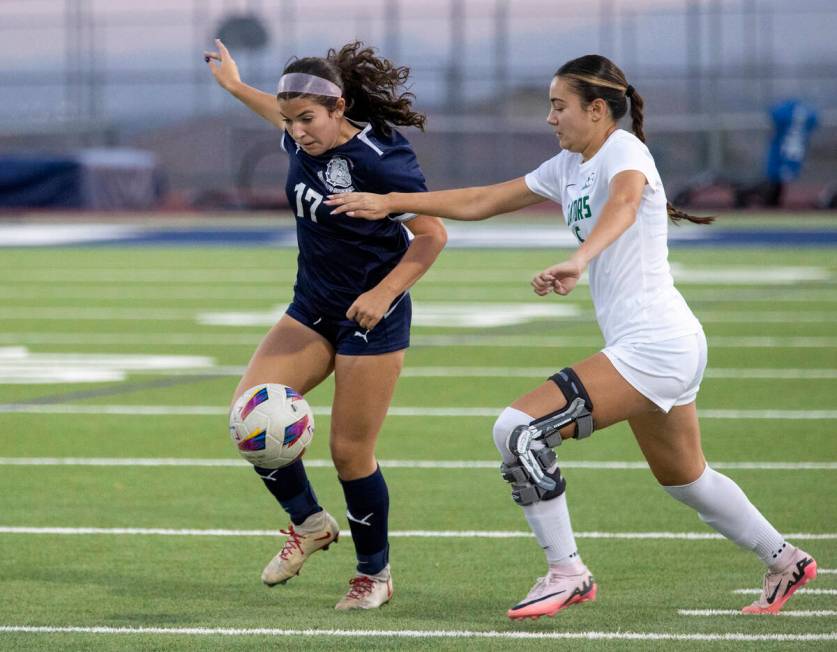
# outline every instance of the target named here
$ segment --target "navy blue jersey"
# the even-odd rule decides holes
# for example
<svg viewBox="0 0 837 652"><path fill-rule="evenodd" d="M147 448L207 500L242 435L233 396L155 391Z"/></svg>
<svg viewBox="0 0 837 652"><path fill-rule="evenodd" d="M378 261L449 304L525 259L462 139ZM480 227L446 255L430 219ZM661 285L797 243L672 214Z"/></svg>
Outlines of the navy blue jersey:
<svg viewBox="0 0 837 652"><path fill-rule="evenodd" d="M282 137L282 147L289 154L290 162L285 193L296 217L299 252L294 301L302 304L318 314L334 318L344 318L345 312L359 295L377 285L400 261L410 243L403 223L393 220L370 221L330 213L332 208L322 202L330 194L354 191L378 193L426 191L425 179L410 144L395 129L390 137L382 136L368 125L346 143L318 156L310 155L300 148L286 131Z"/></svg>

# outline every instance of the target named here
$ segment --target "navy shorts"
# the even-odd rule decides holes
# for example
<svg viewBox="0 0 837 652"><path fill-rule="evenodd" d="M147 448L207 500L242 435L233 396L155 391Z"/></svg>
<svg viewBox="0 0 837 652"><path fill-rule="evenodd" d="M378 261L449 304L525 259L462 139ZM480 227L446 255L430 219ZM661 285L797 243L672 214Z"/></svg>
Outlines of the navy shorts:
<svg viewBox="0 0 837 652"><path fill-rule="evenodd" d="M346 319L336 320L320 315L296 299L287 307L286 314L323 336L334 348L336 353L344 355L376 355L400 350L408 348L412 310L409 293L405 293L390 306L388 311L375 327L368 331L362 328L354 321Z"/></svg>

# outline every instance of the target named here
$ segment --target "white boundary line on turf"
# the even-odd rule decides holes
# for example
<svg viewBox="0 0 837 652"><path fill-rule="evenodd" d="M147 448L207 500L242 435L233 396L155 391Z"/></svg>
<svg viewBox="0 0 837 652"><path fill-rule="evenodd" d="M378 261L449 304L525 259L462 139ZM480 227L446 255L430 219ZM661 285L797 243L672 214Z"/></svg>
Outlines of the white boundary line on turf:
<svg viewBox="0 0 837 652"><path fill-rule="evenodd" d="M775 634L719 633L686 634L647 632L550 632L443 630L360 630L338 629L282 629L260 628L212 628L134 627L30 626L0 625L0 633L66 634L115 634L119 635L138 634L180 635L193 636L250 636L360 638L393 638L422 639L426 638L545 640L658 640L685 641L800 642L837 640L837 632L825 633Z"/></svg>
<svg viewBox="0 0 837 652"><path fill-rule="evenodd" d="M229 285L212 285L179 284L175 286L104 287L89 284L40 286L36 289L11 287L0 284L0 299L24 299L28 300L75 299L116 300L120 303L142 300L199 301L221 300L252 301L263 306L265 299L264 288ZM683 293L688 302L708 302L739 305L746 303L801 303L806 302L837 303L837 291L829 288L802 290L772 286L765 288L726 290L719 296L717 290L706 290L697 287L683 288ZM515 302L521 297L529 298L529 291L521 292L513 286L508 286L508 302ZM572 296L562 298L562 303L589 304L589 297ZM289 288L292 284L294 276L292 271L284 277ZM277 274L276 282L282 283L283 279L281 274ZM457 300L456 299L433 299L440 302ZM528 284L528 278L520 282L525 288ZM472 294L473 288L458 288L466 289Z"/></svg>
<svg viewBox="0 0 837 652"><path fill-rule="evenodd" d="M526 378L547 378L556 372L556 368L536 367L445 367L415 366L404 368L400 374L402 378L469 378L473 377ZM779 379L812 380L837 379L837 368L791 368L787 369L771 368L706 368L705 378L734 379ZM196 375L241 376L245 370L245 366L209 366L190 369L155 370L151 369L131 369L130 374L146 374L166 376L192 376Z"/></svg>
<svg viewBox="0 0 837 652"><path fill-rule="evenodd" d="M11 404L0 404L0 413L125 415L142 416L225 416L229 413L225 407L216 406L113 405L65 404ZM698 411L699 417L705 419L801 420L837 420L837 410L759 410L703 409ZM388 409L387 416L392 417L444 417L448 418L467 417L497 417L503 409L502 407L429 407L395 406ZM332 409L327 406L312 406L313 414L325 416L330 415Z"/></svg>
<svg viewBox="0 0 837 652"><path fill-rule="evenodd" d="M749 615L737 610L722 610L704 609L696 610L678 609L678 615L685 616L736 616ZM781 611L774 615L789 617L811 617L815 618L832 617L837 616L837 611L831 610L802 610L798 611Z"/></svg>
<svg viewBox="0 0 837 652"><path fill-rule="evenodd" d="M283 311L268 309L232 312L221 307L175 308L138 309L117 307L109 308L52 308L6 305L3 314L3 320L71 321L188 321L213 326L239 325L244 326L265 325L274 323ZM701 323L760 323L783 324L808 323L834 323L837 319L837 312L810 312L754 311L724 312L716 310L698 313ZM594 322L594 313L580 311L575 303L560 304L561 311L550 314L549 308L557 308L559 304L543 304L545 309L526 316L526 322L541 319L552 319L576 322ZM425 302L414 310L414 326L463 326L436 318L428 324L423 320L428 318L423 311L426 306L433 314L439 311L440 305L449 302ZM495 311L506 309L508 315L514 316L514 307L522 310L532 305L519 302L490 302L496 304ZM474 323L469 325L474 328L483 328L511 324L505 321L501 323ZM489 302L468 302L477 305L486 306ZM450 302L452 309L463 302Z"/></svg>
<svg viewBox="0 0 837 652"><path fill-rule="evenodd" d="M0 526L0 534L67 535L119 535L229 537L276 537L278 530L185 529L153 528L54 527ZM691 541L726 540L721 534L706 532L594 532L576 532L574 537L586 539L643 540L680 540ZM387 533L392 538L454 538L477 539L512 539L533 537L532 531L487 531L465 530L460 531L438 530L397 530ZM810 540L837 540L837 533L790 533L784 535L787 539ZM340 536L351 537L351 530L341 530ZM747 593L751 590L740 590ZM757 594L761 590L754 590Z"/></svg>
<svg viewBox="0 0 837 652"><path fill-rule="evenodd" d="M837 589L806 588L803 588L796 591L795 594L826 595L837 595ZM738 594L752 594L757 595L762 593L762 589L737 589L732 592Z"/></svg>
<svg viewBox="0 0 837 652"><path fill-rule="evenodd" d="M318 637L341 638L423 638L550 640L650 640L693 641L801 642L837 640L837 633L769 634L725 633L684 634L648 632L547 632L448 630L368 630L322 629L225 628L119 627L68 627L0 625L0 633L56 634L62 633L127 635L131 634L232 636Z"/></svg>
<svg viewBox="0 0 837 652"><path fill-rule="evenodd" d="M821 574L837 574L837 569L818 568L817 571L818 575Z"/></svg>
<svg viewBox="0 0 837 652"><path fill-rule="evenodd" d="M228 333L162 333L158 332L126 333L107 332L86 334L66 333L12 332L0 334L0 344L19 345L31 344L116 345L122 346L136 344L208 346L242 346L253 347L258 344L263 334L261 329L250 334ZM416 335L410 338L414 347L440 347L457 346L461 347L546 348L602 348L603 342L599 336L550 336L490 335L474 334L470 335ZM720 348L837 348L837 338L813 336L710 336L709 347Z"/></svg>
<svg viewBox="0 0 837 652"><path fill-rule="evenodd" d="M251 466L245 460L233 458L101 458L55 457L32 458L28 457L0 457L0 466L75 466L160 467L224 467L245 468ZM500 461L456 460L391 460L379 459L379 464L385 468L420 469L487 469L498 471ZM765 470L837 470L837 462L710 462L713 469ZM561 467L567 469L608 470L649 470L645 461L561 461ZM325 459L305 459L306 468L333 468L333 461ZM820 568L818 572L827 572Z"/></svg>

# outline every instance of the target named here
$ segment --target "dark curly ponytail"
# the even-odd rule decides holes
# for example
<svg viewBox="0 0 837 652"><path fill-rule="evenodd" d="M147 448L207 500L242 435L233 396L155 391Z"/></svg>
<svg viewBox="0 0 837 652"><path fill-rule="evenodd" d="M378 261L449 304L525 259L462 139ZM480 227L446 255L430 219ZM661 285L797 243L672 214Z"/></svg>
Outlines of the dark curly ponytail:
<svg viewBox="0 0 837 652"><path fill-rule="evenodd" d="M409 78L409 67L396 67L391 61L376 56L374 49L364 46L363 42L355 41L343 46L340 50L330 49L325 58L309 57L292 60L282 73L307 73L327 79L340 87L346 102L345 117L357 121L371 123L375 129L385 136L391 135L393 126L413 126L423 130L427 119L423 114L412 111L413 94L407 91L399 92ZM313 99L331 111L336 108L337 98L312 95ZM300 97L301 93L279 93L278 98L284 100Z"/></svg>
<svg viewBox="0 0 837 652"><path fill-rule="evenodd" d="M556 71L555 76L565 79L581 98L582 106L586 106L596 99L601 99L606 102L615 121L619 120L627 114L630 100L630 116L634 135L645 144L646 140L644 132L644 101L635 88L628 83L624 74L612 61L600 55L587 55L567 62ZM699 217L688 214L676 208L668 201L667 210L669 218L676 223L683 219L700 224L708 224L714 221L714 217Z"/></svg>

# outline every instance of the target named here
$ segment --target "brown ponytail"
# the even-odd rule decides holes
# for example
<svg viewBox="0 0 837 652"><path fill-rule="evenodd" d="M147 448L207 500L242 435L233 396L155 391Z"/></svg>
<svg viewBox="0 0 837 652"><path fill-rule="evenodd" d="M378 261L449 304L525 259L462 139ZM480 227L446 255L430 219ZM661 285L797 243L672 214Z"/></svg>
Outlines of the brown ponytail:
<svg viewBox="0 0 837 652"><path fill-rule="evenodd" d="M608 106L615 121L619 120L626 115L630 101L630 115L633 133L641 142L646 143L644 131L644 100L632 85L628 84L624 74L612 61L600 55L587 55L565 63L555 74L568 82L580 97L585 107L596 99L603 99ZM667 210L669 218L675 223L685 220L699 224L708 224L714 221L715 217L699 217L688 214L676 208L668 201Z"/></svg>
<svg viewBox="0 0 837 652"><path fill-rule="evenodd" d="M396 67L391 61L376 56L374 49L364 46L363 42L355 41L343 46L340 50L330 49L325 58L309 57L293 60L285 67L283 74L298 72L311 74L327 79L341 87L346 104L345 117L358 121L371 123L376 130L388 137L392 132L392 126L413 126L423 130L427 119L423 114L412 111L413 94L409 92L398 92L408 79L410 71L408 67ZM332 111L336 106L337 98L311 95L312 99ZM279 93L278 98L284 100L299 97L301 93Z"/></svg>

